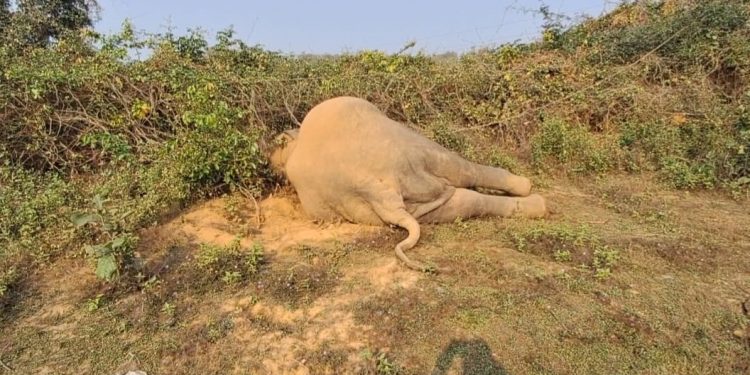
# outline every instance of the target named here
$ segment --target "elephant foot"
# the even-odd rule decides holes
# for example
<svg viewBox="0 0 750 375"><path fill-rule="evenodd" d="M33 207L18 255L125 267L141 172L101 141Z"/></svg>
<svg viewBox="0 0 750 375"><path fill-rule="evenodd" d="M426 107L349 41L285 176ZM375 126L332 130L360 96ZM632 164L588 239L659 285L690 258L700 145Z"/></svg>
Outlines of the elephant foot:
<svg viewBox="0 0 750 375"><path fill-rule="evenodd" d="M518 216L529 218L541 218L546 216L548 212L545 199L541 195L537 194L533 194L526 197L521 198L517 198L518 200L517 212L515 214Z"/></svg>
<svg viewBox="0 0 750 375"><path fill-rule="evenodd" d="M508 186L507 193L513 196L527 197L530 194L532 186L530 179L520 176L512 175L507 177Z"/></svg>

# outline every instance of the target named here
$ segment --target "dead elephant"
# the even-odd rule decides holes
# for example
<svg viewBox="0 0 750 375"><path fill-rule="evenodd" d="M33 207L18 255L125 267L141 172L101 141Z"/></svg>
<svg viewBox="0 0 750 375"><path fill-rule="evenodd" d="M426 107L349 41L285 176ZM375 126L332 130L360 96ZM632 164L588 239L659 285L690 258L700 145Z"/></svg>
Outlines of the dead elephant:
<svg viewBox="0 0 750 375"><path fill-rule="evenodd" d="M530 195L531 183L528 178L512 174L506 170L472 163L401 124L388 118L376 106L362 99L351 97L339 97L324 101L310 110L298 130L287 131L280 146L271 155L272 166L278 171L283 172L296 191L306 214L321 220L343 219L356 223L376 225L390 224L400 226L408 231L408 237L394 247L397 255L410 269L426 270L425 266L406 257L404 251L413 247L420 239L420 223L439 223L452 222L459 218L486 216L512 217L519 216L536 218L546 215L545 200L538 194ZM508 195L489 195L476 192L473 188L482 188L503 192Z"/></svg>

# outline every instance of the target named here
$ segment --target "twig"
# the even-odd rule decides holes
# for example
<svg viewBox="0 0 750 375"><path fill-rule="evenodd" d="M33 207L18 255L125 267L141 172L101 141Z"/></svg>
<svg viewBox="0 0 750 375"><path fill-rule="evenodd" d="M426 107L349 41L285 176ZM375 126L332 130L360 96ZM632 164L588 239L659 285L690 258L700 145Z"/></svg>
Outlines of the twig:
<svg viewBox="0 0 750 375"><path fill-rule="evenodd" d="M251 199L255 207L256 211L256 229L260 230L262 221L261 216L261 210L259 205L256 199L253 195L253 194L243 187L239 187L239 191L247 198Z"/></svg>
<svg viewBox="0 0 750 375"><path fill-rule="evenodd" d="M555 320L563 329L567 334L575 334L575 332L569 329L566 324L563 323L554 312L551 307L546 309L547 310Z"/></svg>
<svg viewBox="0 0 750 375"><path fill-rule="evenodd" d="M6 364L0 359L0 366L9 372L13 372L15 370Z"/></svg>
<svg viewBox="0 0 750 375"><path fill-rule="evenodd" d="M287 101L286 97L285 95L283 101L286 109L292 120L298 127L301 126L301 122L297 119L290 107Z"/></svg>
<svg viewBox="0 0 750 375"><path fill-rule="evenodd" d="M680 29L671 36L665 40L660 44L642 56L637 60L626 67L629 68L640 63L647 57L654 53L660 49L687 29L688 24Z"/></svg>
<svg viewBox="0 0 750 375"><path fill-rule="evenodd" d="M259 205L257 201L253 195L250 195L250 197L253 202L256 209L256 229L260 229L262 220L261 219L261 210Z"/></svg>

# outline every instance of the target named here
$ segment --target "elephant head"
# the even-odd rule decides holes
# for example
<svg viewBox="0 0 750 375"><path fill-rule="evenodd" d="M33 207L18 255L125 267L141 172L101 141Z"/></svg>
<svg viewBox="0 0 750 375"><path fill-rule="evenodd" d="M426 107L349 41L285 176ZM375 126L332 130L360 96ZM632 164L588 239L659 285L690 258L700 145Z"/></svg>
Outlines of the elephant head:
<svg viewBox="0 0 750 375"><path fill-rule="evenodd" d="M299 128L287 130L276 136L274 140L274 146L271 151L270 160L271 167L274 172L281 175L285 175L284 170L287 161L296 146L296 142L299 132Z"/></svg>

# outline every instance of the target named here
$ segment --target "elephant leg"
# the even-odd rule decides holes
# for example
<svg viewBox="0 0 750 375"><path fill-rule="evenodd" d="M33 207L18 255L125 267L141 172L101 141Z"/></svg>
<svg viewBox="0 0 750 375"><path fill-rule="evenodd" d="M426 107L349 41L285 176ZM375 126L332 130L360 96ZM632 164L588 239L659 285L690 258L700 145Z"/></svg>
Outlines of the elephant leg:
<svg viewBox="0 0 750 375"><path fill-rule="evenodd" d="M532 182L526 177L516 175L502 168L486 166L472 163L474 168L475 183L473 187L478 187L503 191L513 196L518 196L525 197L530 195Z"/></svg>
<svg viewBox="0 0 750 375"><path fill-rule="evenodd" d="M417 218L422 216L434 210L443 205L452 197L456 190L456 188L452 186L446 186L442 194L436 199L434 201L422 204L417 207L412 214L412 216Z"/></svg>
<svg viewBox="0 0 750 375"><path fill-rule="evenodd" d="M435 175L444 178L452 185L459 188L483 188L502 191L513 196L529 196L531 189L531 182L528 178L516 175L502 168L487 166L471 162L452 154L441 154L437 158L430 167Z"/></svg>
<svg viewBox="0 0 750 375"><path fill-rule="evenodd" d="M416 219L422 223L445 223L452 222L459 218L467 219L475 217L490 216L509 217L516 216L532 218L538 218L546 215L546 207L544 198L537 194L530 195L526 197L512 197L488 195L467 189L457 189L452 197L442 206Z"/></svg>

